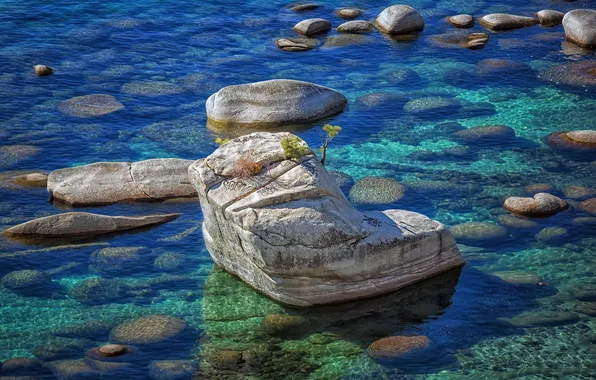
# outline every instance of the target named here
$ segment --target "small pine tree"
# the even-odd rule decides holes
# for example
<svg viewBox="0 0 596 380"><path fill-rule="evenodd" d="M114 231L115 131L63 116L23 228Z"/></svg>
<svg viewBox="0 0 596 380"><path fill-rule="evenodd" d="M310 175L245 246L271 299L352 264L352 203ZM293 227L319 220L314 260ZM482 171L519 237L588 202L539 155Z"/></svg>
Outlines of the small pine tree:
<svg viewBox="0 0 596 380"><path fill-rule="evenodd" d="M223 139L218 137L217 139L216 137L215 143L219 146L220 146L229 142L231 140L228 138Z"/></svg>
<svg viewBox="0 0 596 380"><path fill-rule="evenodd" d="M285 158L288 159L299 160L300 158L308 153L308 148L304 145L302 140L299 137L294 136L288 137L282 140L281 144L285 154Z"/></svg>
<svg viewBox="0 0 596 380"><path fill-rule="evenodd" d="M325 124L322 129L327 134L321 136L322 144L320 148L322 155L321 162L323 166L325 165L326 155L327 148L329 144L339 133L343 129L339 126L334 126L330 124Z"/></svg>

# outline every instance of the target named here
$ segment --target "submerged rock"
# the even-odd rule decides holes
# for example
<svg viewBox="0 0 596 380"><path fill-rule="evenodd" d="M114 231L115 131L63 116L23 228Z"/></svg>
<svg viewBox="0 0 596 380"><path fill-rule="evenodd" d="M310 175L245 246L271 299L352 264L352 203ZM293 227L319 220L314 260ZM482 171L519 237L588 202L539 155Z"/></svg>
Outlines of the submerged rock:
<svg viewBox="0 0 596 380"><path fill-rule="evenodd" d="M74 360L61 360L48 362L43 364L59 379L80 379L99 380L101 377L101 373L92 367L83 360L79 359Z"/></svg>
<svg viewBox="0 0 596 380"><path fill-rule="evenodd" d="M153 361L149 366L149 375L152 380L190 380L198 367L198 363L190 360L163 360L159 361Z"/></svg>
<svg viewBox="0 0 596 380"><path fill-rule="evenodd" d="M154 265L155 268L167 271L172 271L180 268L184 266L186 258L184 254L170 252L159 255L155 260Z"/></svg>
<svg viewBox="0 0 596 380"><path fill-rule="evenodd" d="M93 272L105 274L117 274L131 272L135 272L139 269L137 268L143 261L143 257L138 253L143 251L145 247L109 247L94 252L90 255L89 262L89 269Z"/></svg>
<svg viewBox="0 0 596 380"><path fill-rule="evenodd" d="M181 214L173 214L155 215L136 217L112 216L101 215L81 212L71 212L37 219L12 227L2 233L11 238L29 239L76 238L82 238L130 230L138 229L165 223L175 219Z"/></svg>
<svg viewBox="0 0 596 380"><path fill-rule="evenodd" d="M359 34L371 32L374 30L374 26L370 22L362 20L355 20L353 21L349 21L339 25L336 29L338 33Z"/></svg>
<svg viewBox="0 0 596 380"><path fill-rule="evenodd" d="M39 64L34 66L34 71L37 76L48 76L54 73L54 69L48 66Z"/></svg>
<svg viewBox="0 0 596 380"><path fill-rule="evenodd" d="M17 270L9 273L2 277L0 284L4 287L13 291L26 290L42 289L47 287L51 284L51 280L45 273L38 270Z"/></svg>
<svg viewBox="0 0 596 380"><path fill-rule="evenodd" d="M541 79L552 83L559 86L568 87L595 89L596 87L596 60L589 61L573 62L560 64L541 71L538 76Z"/></svg>
<svg viewBox="0 0 596 380"><path fill-rule="evenodd" d="M66 326L57 329L52 332L54 336L70 338L82 338L102 341L108 337L110 331L114 326L113 324L101 321L90 321Z"/></svg>
<svg viewBox="0 0 596 380"><path fill-rule="evenodd" d="M358 45L373 42L368 36L366 36L359 34L351 34L343 33L345 34L340 34L336 36L331 36L326 39L324 45L323 43L323 48L330 48L347 46L354 45Z"/></svg>
<svg viewBox="0 0 596 380"><path fill-rule="evenodd" d="M452 25L459 28L469 28L473 27L475 23L474 21L474 17L470 15L466 14L458 14L460 15L451 16L447 18L447 21Z"/></svg>
<svg viewBox="0 0 596 380"><path fill-rule="evenodd" d="M513 197L507 198L504 203L504 208L513 213L526 216L541 217L551 216L568 208L567 202L553 195L546 193L538 193L531 198Z"/></svg>
<svg viewBox="0 0 596 380"><path fill-rule="evenodd" d="M536 13L536 17L542 26L550 27L558 25L562 23L563 18L565 14L561 12L554 10L542 10Z"/></svg>
<svg viewBox="0 0 596 380"><path fill-rule="evenodd" d="M567 186L563 188L563 192L566 197L573 200L584 200L588 198L595 197L596 195L596 188L582 186L570 185L572 186Z"/></svg>
<svg viewBox="0 0 596 380"><path fill-rule="evenodd" d="M263 330L269 335L281 337L298 336L310 330L310 324L308 320L301 316L296 316L280 314L273 315L269 315L264 318L262 324Z"/></svg>
<svg viewBox="0 0 596 380"><path fill-rule="evenodd" d="M562 20L562 23L565 31L565 35L568 40L580 46L590 48L596 48L596 10L590 9L576 9L566 13Z"/></svg>
<svg viewBox="0 0 596 380"><path fill-rule="evenodd" d="M533 196L539 193L551 193L555 191L556 190L554 186L550 184L546 184L540 183L539 184L535 184L527 185L524 189L527 194L531 196Z"/></svg>
<svg viewBox="0 0 596 380"><path fill-rule="evenodd" d="M368 352L371 356L379 358L397 358L413 351L428 347L431 343L429 338L425 336L394 336L380 339L372 343L368 348Z"/></svg>
<svg viewBox="0 0 596 380"><path fill-rule="evenodd" d="M515 29L532 26L538 24L538 20L536 18L506 14L499 13L495 13L484 16L479 19L479 23L484 27L496 31L510 30Z"/></svg>
<svg viewBox="0 0 596 380"><path fill-rule="evenodd" d="M445 47L449 48L453 47L458 48L465 48L473 50L478 50L485 47L489 40L489 35L485 33L473 33L468 35L462 34L447 34L435 35L428 37L431 43L439 47Z"/></svg>
<svg viewBox="0 0 596 380"><path fill-rule="evenodd" d="M559 227L547 227L543 229L535 236L537 240L544 242L554 242L559 241L565 238L568 234L567 228Z"/></svg>
<svg viewBox="0 0 596 380"><path fill-rule="evenodd" d="M500 271L496 272L492 272L491 275L498 277L504 281L516 285L538 285L543 283L542 278L537 274L533 272L517 271Z"/></svg>
<svg viewBox="0 0 596 380"><path fill-rule="evenodd" d="M531 229L539 228L539 224L531 220L526 219L518 217L511 215L500 215L498 218L499 223L504 226L510 229L524 230Z"/></svg>
<svg viewBox="0 0 596 380"><path fill-rule="evenodd" d="M433 96L429 97L425 97L411 100L404 105L404 112L424 117L435 116L450 111L455 111L460 108L461 104L455 99L437 96Z"/></svg>
<svg viewBox="0 0 596 380"><path fill-rule="evenodd" d="M181 93L186 90L182 87L169 82L163 81L138 81L128 83L122 86L121 91L126 94L142 96L155 96L172 95Z"/></svg>
<svg viewBox="0 0 596 380"><path fill-rule="evenodd" d="M295 5L290 8L291 11L296 12L300 12L317 9L318 7L319 9L320 5L315 3L309 3L305 4L301 4Z"/></svg>
<svg viewBox="0 0 596 380"><path fill-rule="evenodd" d="M376 177L365 177L356 182L355 185L350 189L349 197L352 202L362 204L385 204L397 202L399 200L404 196L405 187L396 180L392 178Z"/></svg>
<svg viewBox="0 0 596 380"><path fill-rule="evenodd" d="M5 146L0 146L0 167L8 167L16 164L24 160L26 160L36 155L41 150L37 147L32 145L7 145Z"/></svg>
<svg viewBox="0 0 596 380"><path fill-rule="evenodd" d="M573 310L579 313L587 315L591 317L596 317L596 302L580 302L576 303Z"/></svg>
<svg viewBox="0 0 596 380"><path fill-rule="evenodd" d="M493 143L497 142L501 143L505 143L512 140L516 136L515 132L511 127L502 125L493 125L489 126L479 126L461 130L456 132L452 136L456 139L468 143Z"/></svg>
<svg viewBox="0 0 596 380"><path fill-rule="evenodd" d="M378 16L376 20L377 26L381 32L391 35L395 35L404 34L415 31L421 31L424 27L424 23L421 16L417 10L407 5L393 5L383 10Z"/></svg>
<svg viewBox="0 0 596 380"><path fill-rule="evenodd" d="M304 20L295 25L292 29L297 33L309 37L324 33L330 30L331 26L330 22L324 19L320 18L315 18Z"/></svg>
<svg viewBox="0 0 596 380"><path fill-rule="evenodd" d="M453 235L457 241L473 243L489 243L505 239L509 237L509 234L507 228L493 224L484 222L468 222L456 225L450 228Z"/></svg>
<svg viewBox="0 0 596 380"><path fill-rule="evenodd" d="M392 291L464 264L451 235L441 224L416 213L400 210L391 210L364 215L352 207L316 157L306 146L289 160L280 143L293 135L286 133L254 133L233 140L221 146L207 158L195 162L188 171L199 192L204 218L203 230L206 246L217 265L236 275L253 287L281 303L304 307L368 297ZM238 158L247 155L267 169L247 179L234 177L232 173ZM412 278L412 271L404 269L416 267L416 275Z"/></svg>
<svg viewBox="0 0 596 380"><path fill-rule="evenodd" d="M79 282L69 291L69 296L75 299L79 302L88 305L98 305L119 302L142 295L150 290L148 287L133 287L122 281L117 279L91 278Z"/></svg>
<svg viewBox="0 0 596 380"><path fill-rule="evenodd" d="M560 311L540 311L536 312L526 312L512 318L499 318L503 323L515 327L530 328L534 327L557 326L572 324L579 321L579 317L575 313Z"/></svg>
<svg viewBox="0 0 596 380"><path fill-rule="evenodd" d="M314 49L317 45L317 40L313 39L305 38L281 38L276 40L276 45L281 49L287 51L293 52L297 52L306 51Z"/></svg>
<svg viewBox="0 0 596 380"><path fill-rule="evenodd" d="M346 7L348 8L343 8L336 10L335 14L340 18L350 20L359 17L362 13L361 9Z"/></svg>
<svg viewBox="0 0 596 380"><path fill-rule="evenodd" d="M116 98L110 95L100 94L95 94L93 95L88 95L75 97L62 102L58 105L58 109L63 113L69 116L84 118L102 116L118 111L124 108L124 105L118 102Z"/></svg>
<svg viewBox="0 0 596 380"><path fill-rule="evenodd" d="M590 198L578 204L577 204L576 208L583 212L593 216L596 216L596 198Z"/></svg>
<svg viewBox="0 0 596 380"><path fill-rule="evenodd" d="M348 102L345 96L338 92L329 88L306 82L280 79L225 87L214 94L207 100L206 106L209 122L221 126L276 126L307 123L334 115L343 111Z"/></svg>
<svg viewBox="0 0 596 380"><path fill-rule="evenodd" d="M102 205L122 202L141 201L161 201L172 198L196 198L196 192L188 181L187 170L191 160L173 159L154 159L136 162L103 162L82 166L57 170L50 173L48 180L48 191L55 200L75 206Z"/></svg>
<svg viewBox="0 0 596 380"><path fill-rule="evenodd" d="M19 185L26 187L36 187L45 188L47 185L47 181L48 175L44 173L35 172L19 175L13 178L13 182Z"/></svg>
<svg viewBox="0 0 596 380"><path fill-rule="evenodd" d="M110 340L114 343L136 345L152 345L162 343L178 336L186 327L186 322L178 318L166 315L150 315L130 320L115 327L110 334Z"/></svg>
<svg viewBox="0 0 596 380"><path fill-rule="evenodd" d="M42 375L47 374L48 371L44 369L40 360L33 358L19 357L15 357L17 358L12 358L5 361L0 368L0 378L11 376L38 376ZM18 377L15 379L19 379Z"/></svg>

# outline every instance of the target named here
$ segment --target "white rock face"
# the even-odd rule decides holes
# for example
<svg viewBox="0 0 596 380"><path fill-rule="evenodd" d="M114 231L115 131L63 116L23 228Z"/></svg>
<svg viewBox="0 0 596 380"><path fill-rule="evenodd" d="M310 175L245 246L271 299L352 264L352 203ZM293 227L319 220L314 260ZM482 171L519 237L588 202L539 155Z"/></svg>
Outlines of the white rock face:
<svg viewBox="0 0 596 380"><path fill-rule="evenodd" d="M225 87L209 97L206 103L207 114L209 122L221 127L242 126L277 126L312 122L341 112L347 104L347 100L344 95L332 89L303 81L287 80L280 79Z"/></svg>
<svg viewBox="0 0 596 380"><path fill-rule="evenodd" d="M377 25L381 31L387 34L395 35L422 30L424 27L423 19L416 9L406 5L393 5L383 10L376 19Z"/></svg>
<svg viewBox="0 0 596 380"><path fill-rule="evenodd" d="M389 210L365 215L353 208L313 153L307 149L299 160L286 159L281 142L292 135L288 133L270 133L260 132L240 137L223 145L208 157L197 161L189 167L190 180L197 188L204 216L203 231L205 243L217 265L238 276L250 285L283 304L306 307L368 297L396 290L464 264L451 233L441 224L419 214L401 210ZM238 163L249 159L263 167L260 173L248 178L234 178Z"/></svg>
<svg viewBox="0 0 596 380"><path fill-rule="evenodd" d="M588 9L576 9L565 14L562 21L565 33L567 39L572 42L583 47L596 48L596 10Z"/></svg>
<svg viewBox="0 0 596 380"><path fill-rule="evenodd" d="M188 167L192 161L179 159L153 159L136 162L103 162L82 166L57 170L50 173L48 177L47 189L53 199L75 206L94 205L104 205L122 202L141 201L157 201L175 198L187 198L196 197L196 192L188 180L187 173Z"/></svg>

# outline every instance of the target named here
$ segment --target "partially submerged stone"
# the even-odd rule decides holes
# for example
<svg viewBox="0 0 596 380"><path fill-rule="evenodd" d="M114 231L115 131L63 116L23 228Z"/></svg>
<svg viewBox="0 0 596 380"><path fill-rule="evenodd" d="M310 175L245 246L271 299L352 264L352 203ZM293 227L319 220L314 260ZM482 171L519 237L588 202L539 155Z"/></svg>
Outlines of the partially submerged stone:
<svg viewBox="0 0 596 380"><path fill-rule="evenodd" d="M590 9L577 9L567 12L563 18L562 23L565 31L565 35L568 40L580 46L590 48L596 48L596 10Z"/></svg>
<svg viewBox="0 0 596 380"><path fill-rule="evenodd" d="M469 28L473 27L475 23L474 21L474 17L470 15L466 14L458 14L460 15L456 15L448 17L447 20L450 24L458 28Z"/></svg>
<svg viewBox="0 0 596 380"><path fill-rule="evenodd" d="M315 3L307 3L305 4L298 4L291 7L290 10L296 12L300 12L317 9L318 7L319 9L320 5Z"/></svg>
<svg viewBox="0 0 596 380"><path fill-rule="evenodd" d="M253 287L284 304L305 307L369 297L393 291L464 264L452 236L444 226L420 214L401 210L389 210L365 215L353 208L317 159L307 147L297 157L287 159L280 142L293 136L288 133L254 133L233 140L221 146L207 158L195 162L189 169L189 174L199 193L204 217L203 234L207 248L218 266L236 275ZM237 161L247 154L266 169L247 179L231 176ZM407 268L416 268L415 274Z"/></svg>
<svg viewBox="0 0 596 380"><path fill-rule="evenodd" d="M52 74L53 74L54 70L51 67L44 65L39 64L34 66L34 71L37 76L48 76Z"/></svg>
<svg viewBox="0 0 596 380"><path fill-rule="evenodd" d="M299 52L311 50L315 48L317 44L317 40L313 39L305 38L281 38L276 40L276 46L283 50L293 52Z"/></svg>
<svg viewBox="0 0 596 380"><path fill-rule="evenodd" d="M550 27L555 26L561 24L565 14L561 12L554 10L542 10L536 13L536 17L542 26Z"/></svg>
<svg viewBox="0 0 596 380"><path fill-rule="evenodd" d="M567 202L553 195L546 193L537 193L532 198L514 197L507 198L504 203L505 208L512 213L527 216L540 217L544 217L553 215L564 210L568 207Z"/></svg>
<svg viewBox="0 0 596 380"><path fill-rule="evenodd" d="M478 50L485 47L489 40L489 35L485 33L473 33L469 34L442 34L429 36L429 42L438 47L457 48L465 48L473 50Z"/></svg>
<svg viewBox="0 0 596 380"><path fill-rule="evenodd" d="M175 214L153 215L136 217L114 216L101 215L82 212L70 212L61 214L40 218L12 227L3 232L4 235L11 238L41 238L45 239L62 238L81 238L137 229L153 226L171 221L177 218L181 214Z"/></svg>
<svg viewBox="0 0 596 380"><path fill-rule="evenodd" d="M417 10L407 5L393 5L383 10L377 17L376 22L379 30L386 34L393 35L405 34L410 32L419 31L424 28L424 23L421 16Z"/></svg>
<svg viewBox="0 0 596 380"><path fill-rule="evenodd" d="M337 114L343 111L347 103L346 97L333 89L306 82L291 80L269 80L267 81L225 87L209 97L206 103L207 115L210 123L223 127L242 126L277 126L308 123Z"/></svg>
<svg viewBox="0 0 596 380"><path fill-rule="evenodd" d="M34 173L30 173L19 175L14 177L13 182L19 185L26 187L38 187L45 188L47 185L47 181L48 175L44 173L36 172L32 172Z"/></svg>
<svg viewBox="0 0 596 380"><path fill-rule="evenodd" d="M348 8L342 8L335 11L336 15L343 19L350 20L356 18L362 14L362 12L360 9L347 7Z"/></svg>
<svg viewBox="0 0 596 380"><path fill-rule="evenodd" d="M500 321L508 325L515 327L529 328L536 327L558 326L576 323L579 319L578 315L574 313L562 311L529 311L531 312L526 312L512 318L500 318Z"/></svg>
<svg viewBox="0 0 596 380"><path fill-rule="evenodd" d="M173 159L155 159L136 162L103 162L82 166L57 170L50 173L48 180L48 191L54 200L75 206L102 205L124 202L141 201L161 201L173 198L191 198L196 197L196 192L190 184L186 173L191 160Z"/></svg>
<svg viewBox="0 0 596 380"><path fill-rule="evenodd" d="M119 102L116 98L110 95L100 94L94 94L92 95L88 95L75 97L62 102L58 105L58 109L63 113L69 116L84 118L102 116L118 111L124 108L124 105Z"/></svg>
<svg viewBox="0 0 596 380"><path fill-rule="evenodd" d="M352 21L348 21L338 26L336 29L338 33L346 33L359 34L372 32L374 30L374 26L370 22L362 20L354 20Z"/></svg>
<svg viewBox="0 0 596 380"><path fill-rule="evenodd" d="M496 13L484 16L479 19L479 23L484 27L496 31L500 31L509 30L533 26L539 23L536 18L514 15L508 14Z"/></svg>
<svg viewBox="0 0 596 380"><path fill-rule="evenodd" d="M315 36L315 35L327 32L331 29L331 25L329 21L321 18L314 18L310 19L304 20L295 25L292 29L297 33L309 37Z"/></svg>

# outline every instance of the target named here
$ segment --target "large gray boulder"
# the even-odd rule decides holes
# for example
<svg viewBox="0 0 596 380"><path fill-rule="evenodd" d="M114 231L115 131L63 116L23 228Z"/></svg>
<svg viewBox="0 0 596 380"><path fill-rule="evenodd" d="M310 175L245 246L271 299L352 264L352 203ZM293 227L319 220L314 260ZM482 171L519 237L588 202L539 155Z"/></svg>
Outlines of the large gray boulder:
<svg viewBox="0 0 596 380"><path fill-rule="evenodd" d="M402 288L464 264L451 233L441 224L417 213L400 210L389 210L364 214L354 209L316 157L303 141L288 133L270 133L260 132L237 138L221 146L207 158L196 161L189 169L189 176L198 191L204 216L203 233L206 245L216 264L235 275L273 299L288 305L307 307L375 296ZM247 159L261 169L250 176L237 177L238 165L246 165ZM281 143L287 144L287 139L295 139L303 148L294 150L293 158L287 158Z"/></svg>
<svg viewBox="0 0 596 380"><path fill-rule="evenodd" d="M141 201L161 201L173 198L187 198L196 197L196 192L188 180L187 173L188 168L192 160L172 159L155 159L136 162L103 162L82 166L57 170L50 173L48 177L47 189L54 200L74 206L103 205L122 202Z"/></svg>
<svg viewBox="0 0 596 380"><path fill-rule="evenodd" d="M111 216L80 212L71 212L40 218L12 227L3 232L5 236L13 238L59 238L88 237L136 229L152 226L168 222L177 218L181 214L175 214L153 215L137 217Z"/></svg>
<svg viewBox="0 0 596 380"><path fill-rule="evenodd" d="M378 16L376 20L377 26L382 32L391 35L405 34L405 33L422 30L424 27L423 19L416 9L406 5L401 4L391 6L383 10Z"/></svg>
<svg viewBox="0 0 596 380"><path fill-rule="evenodd" d="M594 48L596 47L596 10L588 9L576 9L565 14L562 21L567 40L583 47Z"/></svg>
<svg viewBox="0 0 596 380"><path fill-rule="evenodd" d="M346 97L333 89L302 81L280 79L225 87L209 97L206 103L207 115L210 123L220 127L239 126L277 126L312 122L341 112L347 104Z"/></svg>
<svg viewBox="0 0 596 380"><path fill-rule="evenodd" d="M484 27L488 29L496 31L509 30L532 26L533 26L539 23L538 19L530 17L521 16L508 14L497 13L484 16L479 19L479 23Z"/></svg>

